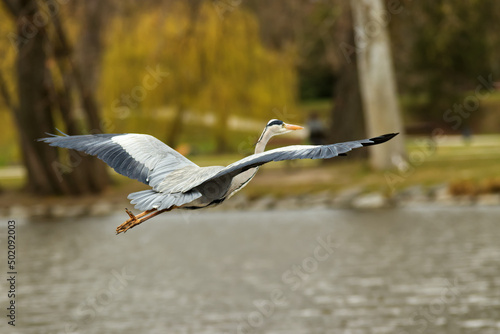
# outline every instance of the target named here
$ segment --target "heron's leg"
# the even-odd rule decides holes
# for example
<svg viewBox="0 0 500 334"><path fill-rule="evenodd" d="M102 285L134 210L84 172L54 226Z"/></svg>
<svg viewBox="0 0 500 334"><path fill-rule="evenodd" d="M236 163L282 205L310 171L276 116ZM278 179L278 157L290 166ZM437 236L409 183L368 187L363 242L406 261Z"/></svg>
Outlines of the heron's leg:
<svg viewBox="0 0 500 334"><path fill-rule="evenodd" d="M150 213L155 211L157 209L148 210L141 213L137 215L135 215L130 211L126 208L125 209L126 213L128 214L130 218L125 222L119 226L119 228L123 228L128 225L140 218Z"/></svg>
<svg viewBox="0 0 500 334"><path fill-rule="evenodd" d="M119 226L118 226L116 230L117 234L123 232L124 232L129 229L138 224L140 224L139 219L143 217L156 211L156 209L148 210L145 211L137 215L135 215L130 211L126 208L125 210L127 214L128 214L130 218Z"/></svg>
<svg viewBox="0 0 500 334"><path fill-rule="evenodd" d="M135 215L128 210L126 209L127 214L131 217L125 222L119 226L118 226L116 230L117 234L124 232L125 232L129 229L134 227L151 218L152 218L157 215L167 211L171 211L172 209L177 208L174 206L172 207L167 209L159 210L159 211L155 209L145 211L137 215Z"/></svg>
<svg viewBox="0 0 500 334"><path fill-rule="evenodd" d="M135 215L126 208L125 209L126 213L128 214L130 218L127 222L131 220L136 220L134 219L140 218L152 212L156 211L156 209L148 210L141 213L137 215Z"/></svg>

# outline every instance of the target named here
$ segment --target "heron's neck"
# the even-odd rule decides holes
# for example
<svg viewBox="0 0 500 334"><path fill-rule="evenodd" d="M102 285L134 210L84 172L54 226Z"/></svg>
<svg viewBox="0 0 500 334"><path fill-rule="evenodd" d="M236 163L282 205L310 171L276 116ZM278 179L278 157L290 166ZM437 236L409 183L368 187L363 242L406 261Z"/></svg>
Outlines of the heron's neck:
<svg viewBox="0 0 500 334"><path fill-rule="evenodd" d="M269 131L267 127L266 127L260 137L256 145L255 146L255 154L264 152L266 145L272 136L273 136L271 131Z"/></svg>

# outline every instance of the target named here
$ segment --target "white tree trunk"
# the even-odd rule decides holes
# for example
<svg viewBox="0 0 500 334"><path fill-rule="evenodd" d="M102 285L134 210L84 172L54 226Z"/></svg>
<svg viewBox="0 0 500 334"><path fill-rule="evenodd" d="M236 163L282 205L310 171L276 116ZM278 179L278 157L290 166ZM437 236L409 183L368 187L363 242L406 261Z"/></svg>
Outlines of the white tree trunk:
<svg viewBox="0 0 500 334"><path fill-rule="evenodd" d="M394 13L384 7L382 0L351 0L355 34L355 50L357 54L358 74L363 107L365 115L367 132L371 137L394 132L400 132L398 136L386 143L371 148L370 163L374 169L387 169L395 166L395 162L400 160L406 156L404 142L403 125L397 99L397 92L395 83L389 37L387 30L387 25Z"/></svg>

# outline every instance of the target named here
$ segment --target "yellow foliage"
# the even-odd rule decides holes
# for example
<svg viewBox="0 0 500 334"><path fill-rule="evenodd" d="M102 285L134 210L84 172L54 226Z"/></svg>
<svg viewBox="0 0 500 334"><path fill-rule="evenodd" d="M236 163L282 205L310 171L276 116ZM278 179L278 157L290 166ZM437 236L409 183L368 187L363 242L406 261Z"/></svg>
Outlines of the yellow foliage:
<svg viewBox="0 0 500 334"><path fill-rule="evenodd" d="M274 112L286 106L289 111L294 111L296 91L295 51L279 52L264 47L259 34L259 25L257 19L243 8L239 8L221 18L212 2L207 0L200 6L198 14L194 16L188 2L182 1L170 2L168 8L145 6L124 15L116 15L106 30L99 87L97 99L101 109L105 132L119 132L146 131L164 139L176 110L184 110L193 115L226 120L231 115L265 120L282 117ZM17 104L15 62L17 53L9 38L0 38L0 70L14 103ZM6 161L19 161L19 154L10 143L18 142L12 116L0 97L0 120L5 126L0 135L1 148L10 147L1 151ZM71 7L61 6L61 16L70 44L77 45L82 26L77 13L70 13ZM0 36L15 36L16 28L10 14L0 5ZM53 71L53 81L58 86L62 80L58 71ZM53 33L51 25L47 25L47 33ZM53 60L49 59L48 67L54 66Z"/></svg>
<svg viewBox="0 0 500 334"><path fill-rule="evenodd" d="M273 109L284 105L293 110L295 101L296 77L293 64L294 52L286 54L266 49L260 40L258 23L255 17L243 9L238 9L221 19L210 0L199 7L199 13L193 21L187 2L174 2L168 11L145 10L130 17L117 17L111 27L104 58L100 97L108 117L112 119L127 119L129 115L140 114L146 117L157 117L154 126L165 133L167 125L177 107L199 115L210 112L216 117L232 114L264 119L276 117L273 113ZM145 90L144 98L135 98L132 103L126 101L126 95L131 95L134 89L138 92L143 84L144 77L148 75L148 68L158 68L170 74L153 89ZM158 120L163 120L163 125L158 125Z"/></svg>
<svg viewBox="0 0 500 334"><path fill-rule="evenodd" d="M15 64L16 50L13 42L16 36L16 28L15 23L5 10L3 6L0 6L0 36L3 36L0 39L0 73L7 86L6 88L12 100L12 103L17 104L17 97L15 93ZM18 148L11 144L18 140L15 130L16 129L12 112L5 104L2 96L0 96L0 122L3 126L0 132L0 165L20 161L20 156Z"/></svg>

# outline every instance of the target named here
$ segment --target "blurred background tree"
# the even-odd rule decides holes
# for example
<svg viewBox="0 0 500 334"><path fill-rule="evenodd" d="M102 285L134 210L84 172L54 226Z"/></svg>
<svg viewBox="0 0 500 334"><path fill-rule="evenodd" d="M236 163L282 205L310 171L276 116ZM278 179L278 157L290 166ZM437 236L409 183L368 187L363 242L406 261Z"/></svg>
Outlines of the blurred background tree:
<svg viewBox="0 0 500 334"><path fill-rule="evenodd" d="M54 132L58 117L68 134L76 134L80 132L78 123L99 132L100 122L96 101L73 58L72 48L69 42L66 30L59 18L59 11L53 7L53 3L45 2L39 3L33 0L13 1L5 0L4 4L7 11L4 16L10 15L13 23L4 34L17 54L15 58L15 82L17 100L10 96L7 81L2 80L4 97L7 106L13 114L13 118L18 130L20 149L27 172L27 189L36 194L80 194L90 192L99 192L106 187L108 181L104 164L91 158L74 155L67 156L64 161L60 158L56 149L36 142L44 134ZM73 95L77 95L81 104L82 116L78 119ZM72 167L79 164L78 170Z"/></svg>
<svg viewBox="0 0 500 334"><path fill-rule="evenodd" d="M0 120L8 125L1 134L1 165L15 164L24 161L28 175L28 188L35 193L82 193L102 191L109 181L100 162L41 145L34 141L57 127L70 134L96 132L147 132L164 140L173 147L189 141L192 153L229 152L241 151L241 143L257 136L263 123L273 117L300 124L314 111L328 127L328 141L350 140L367 135L367 107L363 105L359 79L367 73L359 73L361 31L355 29L351 2L335 0L307 1L249 1L210 0L84 1L2 0L0 10L0 81ZM479 76L496 78L499 70L497 58L499 47L496 17L500 13L499 4L493 1L462 1L441 0L433 2L397 1L380 1L381 9L367 12L368 22L376 28L387 29L394 63L399 113L410 131L423 133L429 129L419 124L438 124L448 131L457 131L443 118L444 112L473 91ZM494 125L496 109L480 119L483 105L467 120L476 132L499 130ZM19 145L12 145L17 136ZM384 113L378 106L375 112Z"/></svg>
<svg viewBox="0 0 500 334"><path fill-rule="evenodd" d="M390 133L392 129L400 129L400 135L386 145L374 147L370 160L372 166L378 169L388 169L394 166L394 161L400 161L406 158L402 120L397 99L397 91L395 83L392 56L390 48L390 39L386 28L390 16L398 13L398 10L387 9L382 0L372 0L366 1L352 0L351 5L353 16L355 35L355 44L351 46L347 44L343 44L344 51L347 51L348 58L356 52L360 94L365 117L367 132L370 137L376 136L380 133Z"/></svg>
<svg viewBox="0 0 500 334"><path fill-rule="evenodd" d="M477 77L492 75L497 78L500 70L497 57L500 45L498 34L492 33L498 30L499 24L496 18L500 12L500 3L493 1L481 1L469 0L458 2L447 0L439 0L432 2L422 2L408 3L401 15L392 22L393 52L397 66L398 84L402 93L410 99L406 109L408 120L423 122L443 123L443 113L470 93L478 84ZM467 122L478 122L481 108Z"/></svg>
<svg viewBox="0 0 500 334"><path fill-rule="evenodd" d="M229 150L228 135L228 122L231 117L241 117L267 119L274 107L285 104L295 106L295 74L293 66L294 52L279 52L263 47L258 32L258 24L253 16L244 10L236 11L223 20L210 2L203 2L194 11L185 1L165 4L160 12L156 7L143 8L128 18L116 17L108 36L108 47L104 56L103 77L100 95L104 105L112 107L104 110L109 118L136 119L142 119L149 123L151 116L167 125L151 129L173 147L178 144L184 128L184 122L188 117L191 125L204 126L203 122L212 124L212 135L215 139L215 151L222 152ZM134 87L141 84L148 67L168 72L168 76L152 89L146 89L145 97L132 98L133 102L127 104L125 96L133 93ZM137 132L144 128L145 123L138 123Z"/></svg>

